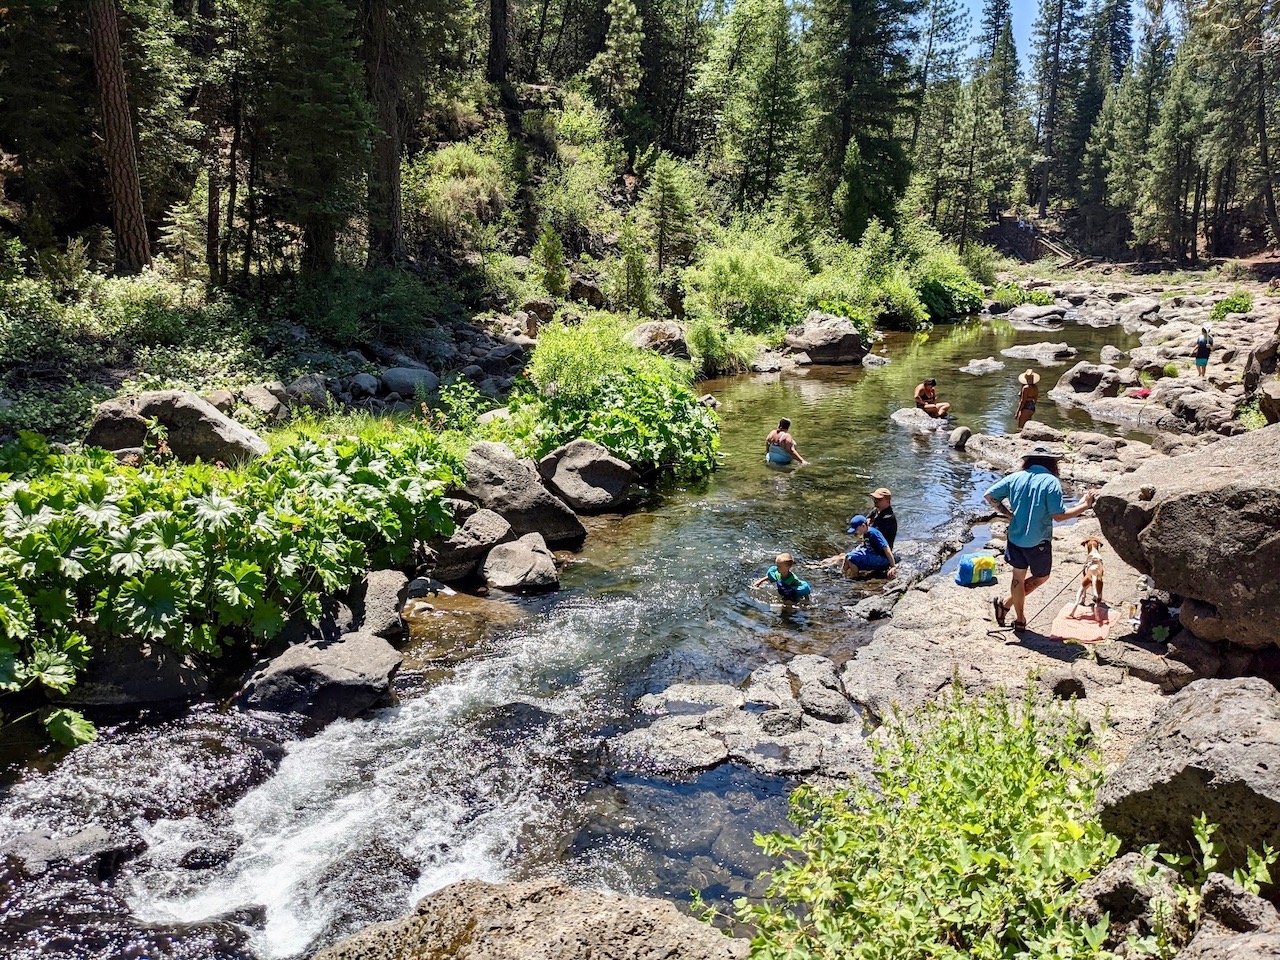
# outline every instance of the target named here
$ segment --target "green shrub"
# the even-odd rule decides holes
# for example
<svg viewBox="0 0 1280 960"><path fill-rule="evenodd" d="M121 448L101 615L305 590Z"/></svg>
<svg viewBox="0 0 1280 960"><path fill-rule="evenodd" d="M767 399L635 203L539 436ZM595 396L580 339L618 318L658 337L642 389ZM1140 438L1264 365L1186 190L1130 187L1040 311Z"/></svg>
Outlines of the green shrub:
<svg viewBox="0 0 1280 960"><path fill-rule="evenodd" d="M792 814L799 832L759 838L766 853L786 860L774 871L765 904L738 901L738 919L753 928L752 956L758 958L987 958L1096 956L1108 922L1093 926L1071 919L1067 910L1077 884L1095 875L1117 852L1120 842L1102 829L1091 807L1103 774L1100 759L1073 710L1029 698L1012 706L999 693L967 701L958 687L941 704L924 707L910 723L895 717L888 727L888 737L871 741L875 758L874 785L856 781L829 794L805 785L792 796Z"/></svg>
<svg viewBox="0 0 1280 960"><path fill-rule="evenodd" d="M1027 290L1025 294L1024 302L1040 306L1052 306L1056 301L1050 292L1042 290Z"/></svg>
<svg viewBox="0 0 1280 960"><path fill-rule="evenodd" d="M1259 399L1255 394L1236 411L1235 419L1241 423L1246 430L1256 430L1268 425L1265 414L1261 411Z"/></svg>
<svg viewBox="0 0 1280 960"><path fill-rule="evenodd" d="M303 278L291 297L283 291L273 293L268 310L268 318L279 326L300 325L340 349L360 348L372 341L402 343L416 340L427 330L438 325L441 320L461 315L462 310L456 290L444 281L426 281L396 268L384 267L370 271L351 267L340 267L323 276Z"/></svg>
<svg viewBox="0 0 1280 960"><path fill-rule="evenodd" d="M543 328L529 370L529 388L513 394L510 404L516 416L511 441L535 457L578 437L593 440L642 471L667 470L681 477L701 477L713 471L719 442L717 417L700 403L691 387L692 367L632 346L625 338L625 327L614 317L600 316L571 327L556 322Z"/></svg>
<svg viewBox="0 0 1280 960"><path fill-rule="evenodd" d="M998 271L1006 267L1008 261L994 247L978 242L970 241L960 250L960 258L970 277L981 285L988 286L995 284Z"/></svg>
<svg viewBox="0 0 1280 960"><path fill-rule="evenodd" d="M553 228L548 227L540 235L531 252L531 260L536 269L538 279L545 291L554 297L563 297L568 289L569 275L564 263L564 248L560 237Z"/></svg>
<svg viewBox="0 0 1280 960"><path fill-rule="evenodd" d="M437 150L425 150L404 166L402 173L402 201L407 239L416 247L492 249L510 242L518 226L512 207L519 185L516 149L503 129L498 129L465 142L449 144Z"/></svg>
<svg viewBox="0 0 1280 960"><path fill-rule="evenodd" d="M683 273L683 281L686 293L686 309L695 317L722 319L734 328L760 333L795 322L800 312L800 299L808 271L800 264L788 258L768 239L745 227L735 227L718 240L705 245L697 262Z"/></svg>
<svg viewBox="0 0 1280 960"><path fill-rule="evenodd" d="M899 267L881 277L867 294L869 309L879 326L894 330L913 331L925 328L929 322L929 312L921 301L909 276L905 270Z"/></svg>
<svg viewBox="0 0 1280 960"><path fill-rule="evenodd" d="M1163 366L1163 375L1168 378L1175 378L1179 376L1181 371L1179 365L1175 362L1170 361Z"/></svg>
<svg viewBox="0 0 1280 960"><path fill-rule="evenodd" d="M723 322L712 318L698 318L688 326L686 340L702 375L710 377L720 375L741 373L747 371L764 341L762 336L727 329Z"/></svg>
<svg viewBox="0 0 1280 960"><path fill-rule="evenodd" d="M521 122L544 142L550 156L539 168L534 201L539 220L554 227L573 250L585 249L589 236L602 236L616 224L616 215L609 201L610 188L625 164L625 154L611 132L609 114L599 108L582 91L566 90L561 107L548 111L527 111Z"/></svg>
<svg viewBox="0 0 1280 960"><path fill-rule="evenodd" d="M931 249L911 270L912 282L931 319L938 321L969 315L980 309L982 302L982 287L970 278L957 253L946 245Z"/></svg>
<svg viewBox="0 0 1280 960"><path fill-rule="evenodd" d="M305 439L234 471L203 464L150 463L131 468L100 449L66 457L51 453L44 440L30 432L0 450L0 692L37 687L60 693L72 686L96 635L125 635L215 657L231 644L273 637L295 611L318 617L322 595L348 587L372 566L405 565L419 542L449 529L452 524L442 501L444 490L461 480L460 464L446 453L431 430L405 425L376 442L363 438L329 437L324 444ZM55 737L68 717L45 718Z"/></svg>
<svg viewBox="0 0 1280 960"><path fill-rule="evenodd" d="M1253 307L1252 295L1247 291L1237 290L1230 296L1214 305L1210 313L1209 321L1215 323L1221 320L1227 315L1233 313L1248 313Z"/></svg>
<svg viewBox="0 0 1280 960"><path fill-rule="evenodd" d="M1027 290L1017 283L1006 282L997 286L992 293L992 299L1006 307L1011 308L1027 303L1044 306L1052 305L1055 301L1051 293L1041 290Z"/></svg>

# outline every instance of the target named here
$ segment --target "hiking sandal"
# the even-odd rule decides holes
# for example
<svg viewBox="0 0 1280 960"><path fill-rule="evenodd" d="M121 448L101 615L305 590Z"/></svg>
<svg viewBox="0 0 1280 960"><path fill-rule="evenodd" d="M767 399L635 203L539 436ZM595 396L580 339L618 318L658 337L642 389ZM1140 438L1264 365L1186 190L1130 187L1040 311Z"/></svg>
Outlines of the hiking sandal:
<svg viewBox="0 0 1280 960"><path fill-rule="evenodd" d="M1015 632L1022 632L1028 630L1028 623L1025 621L1015 620L1012 625L1012 630Z"/></svg>
<svg viewBox="0 0 1280 960"><path fill-rule="evenodd" d="M1006 621L1009 609L1000 598L993 598L993 606L995 621L1002 628L1006 626Z"/></svg>

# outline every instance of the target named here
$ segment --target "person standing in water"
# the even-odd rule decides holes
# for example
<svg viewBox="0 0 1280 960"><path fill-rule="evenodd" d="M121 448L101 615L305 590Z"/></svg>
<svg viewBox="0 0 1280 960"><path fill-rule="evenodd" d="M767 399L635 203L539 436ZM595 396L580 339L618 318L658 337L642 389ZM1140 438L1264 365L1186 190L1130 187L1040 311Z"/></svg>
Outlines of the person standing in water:
<svg viewBox="0 0 1280 960"><path fill-rule="evenodd" d="M1016 419L1020 431L1034 416L1039 395L1038 384L1041 378L1039 374L1029 367L1025 372L1019 375L1018 382L1021 386L1016 409Z"/></svg>
<svg viewBox="0 0 1280 960"><path fill-rule="evenodd" d="M769 568L765 575L753 583L753 587L757 588L769 582L774 584L781 599L790 603L809 598L811 591L809 583L801 579L793 572L794 558L790 553L784 552L775 557L775 565Z"/></svg>
<svg viewBox="0 0 1280 960"><path fill-rule="evenodd" d="M785 417L780 419L778 427L766 437L766 462L779 465L785 465L794 462L805 464L805 459L801 456L789 431L791 427L791 421Z"/></svg>
<svg viewBox="0 0 1280 960"><path fill-rule="evenodd" d="M938 403L936 389L937 382L935 378L928 378L918 385L914 393L914 398L916 407L923 410L932 417L939 418L945 418L948 414L951 407L951 403Z"/></svg>

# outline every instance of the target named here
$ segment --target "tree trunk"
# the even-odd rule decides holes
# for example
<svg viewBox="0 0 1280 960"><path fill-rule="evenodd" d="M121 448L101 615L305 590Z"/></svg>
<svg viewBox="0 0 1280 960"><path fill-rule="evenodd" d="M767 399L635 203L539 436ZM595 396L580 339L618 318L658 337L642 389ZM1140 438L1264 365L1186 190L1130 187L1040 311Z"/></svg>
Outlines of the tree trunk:
<svg viewBox="0 0 1280 960"><path fill-rule="evenodd" d="M404 249L400 173L399 89L389 28L387 0L365 0L364 49L369 92L374 111L375 126L368 184L368 267L389 264L404 258Z"/></svg>
<svg viewBox="0 0 1280 960"><path fill-rule="evenodd" d="M509 0L489 0L489 44L486 71L486 81L500 86L506 83L508 66L509 16Z"/></svg>
<svg viewBox="0 0 1280 960"><path fill-rule="evenodd" d="M547 23L550 0L541 0L540 12L536 34L532 47L530 63L526 75L526 81L532 83L536 81L538 68L541 56Z"/></svg>
<svg viewBox="0 0 1280 960"><path fill-rule="evenodd" d="M1259 149L1259 158L1264 178L1263 185L1263 195L1268 222L1274 242L1280 242L1280 223L1275 196L1275 174L1272 169L1269 151L1269 141L1267 129L1267 109L1266 98L1267 82L1264 57L1259 55L1257 65L1258 98L1256 109L1256 120Z"/></svg>
<svg viewBox="0 0 1280 960"><path fill-rule="evenodd" d="M103 149L114 221L117 257L120 266L136 273L151 263L151 259L141 191L134 127L121 52L117 0L89 0L88 7L93 57L101 102L104 140Z"/></svg>
<svg viewBox="0 0 1280 960"><path fill-rule="evenodd" d="M211 148L208 155L207 176L208 187L207 196L206 248L205 255L209 284L216 284L220 275L219 271L220 253L220 221L221 217L220 204L220 190L221 186L219 173L220 147L216 134L212 139Z"/></svg>
<svg viewBox="0 0 1280 960"><path fill-rule="evenodd" d="M1054 156L1054 138L1056 130L1056 119L1058 90L1061 68L1061 50L1064 9L1064 0L1058 0L1050 67L1048 99L1044 127L1045 160L1039 195L1038 216L1042 219L1046 217L1051 173Z"/></svg>
<svg viewBox="0 0 1280 960"><path fill-rule="evenodd" d="M258 139L256 130L250 130L250 136L248 165L246 227L242 266L242 282L248 282L252 262L256 220L256 184L258 169Z"/></svg>
<svg viewBox="0 0 1280 960"><path fill-rule="evenodd" d="M237 76L232 77L232 111L233 131L229 149L228 170L228 196L226 230L221 242L220 257L220 283L225 286L229 281L229 268L239 180L238 173L238 159L243 133L243 115L239 81Z"/></svg>

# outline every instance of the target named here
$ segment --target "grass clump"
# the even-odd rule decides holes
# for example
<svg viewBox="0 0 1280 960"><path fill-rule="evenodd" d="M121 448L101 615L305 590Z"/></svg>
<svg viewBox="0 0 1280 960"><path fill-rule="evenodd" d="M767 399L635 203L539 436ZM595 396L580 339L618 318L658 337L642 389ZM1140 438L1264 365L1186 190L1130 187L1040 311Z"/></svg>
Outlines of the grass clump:
<svg viewBox="0 0 1280 960"><path fill-rule="evenodd" d="M1007 282L997 285L992 294L992 299L1006 307L1011 308L1025 304L1030 304L1042 306L1050 306L1055 302L1053 296L1049 292L1035 289L1029 290L1017 283Z"/></svg>
<svg viewBox="0 0 1280 960"><path fill-rule="evenodd" d="M1176 378L1181 374L1181 369L1177 363L1170 361L1164 365L1162 372L1165 378Z"/></svg>
<svg viewBox="0 0 1280 960"><path fill-rule="evenodd" d="M1237 411L1235 419L1243 425L1249 431L1260 429L1268 425L1267 417L1261 412L1259 399L1256 394L1243 404Z"/></svg>
<svg viewBox="0 0 1280 960"><path fill-rule="evenodd" d="M1253 308L1253 300L1249 291L1237 290L1230 296L1214 305L1209 316L1209 322L1216 323L1229 314L1236 313L1247 313Z"/></svg>
<svg viewBox="0 0 1280 960"><path fill-rule="evenodd" d="M754 929L752 956L758 958L984 958L1096 956L1106 934L1106 922L1094 927L1071 919L1067 911L1075 886L1096 874L1119 850L1119 841L1104 831L1090 809L1102 778L1100 758L1072 709L1036 702L1031 694L1020 704L1011 704L999 693L967 701L957 686L942 704L925 707L909 723L894 717L884 741L874 741L875 784L857 782L828 794L806 785L792 795L792 816L799 829L797 835L771 834L758 840L767 853L788 860L773 872L767 900L758 906L739 900L737 918Z"/></svg>

